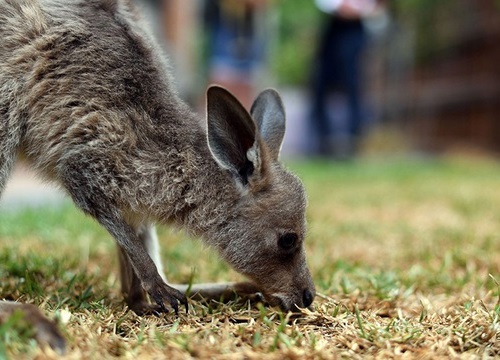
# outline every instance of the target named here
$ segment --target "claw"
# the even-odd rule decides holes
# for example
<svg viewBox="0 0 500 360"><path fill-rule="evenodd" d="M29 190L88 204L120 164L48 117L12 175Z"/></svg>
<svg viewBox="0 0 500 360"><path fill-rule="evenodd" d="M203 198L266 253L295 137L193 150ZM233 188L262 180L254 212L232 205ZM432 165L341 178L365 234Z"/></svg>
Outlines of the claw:
<svg viewBox="0 0 500 360"><path fill-rule="evenodd" d="M178 302L176 298L174 302L173 300L171 303L172 308L173 308L176 315L177 317L178 315Z"/></svg>
<svg viewBox="0 0 500 360"><path fill-rule="evenodd" d="M168 313L168 309L167 309L165 304L169 305L178 317L179 304L183 304L186 309L186 314L188 311L188 302L186 296L181 292L165 284L155 286L153 291L149 292L150 296L158 305L162 313L163 312Z"/></svg>
<svg viewBox="0 0 500 360"><path fill-rule="evenodd" d="M178 307L179 303L185 306L186 310L186 312L187 314L189 309L188 306L188 302L186 297L185 294L184 294L176 289L172 289L176 291L175 299L175 306L173 303L172 305L174 308L177 316L178 314Z"/></svg>
<svg viewBox="0 0 500 360"><path fill-rule="evenodd" d="M159 296L154 298L155 302L157 303L160 308L162 313L168 313L169 311L166 307L162 299Z"/></svg>

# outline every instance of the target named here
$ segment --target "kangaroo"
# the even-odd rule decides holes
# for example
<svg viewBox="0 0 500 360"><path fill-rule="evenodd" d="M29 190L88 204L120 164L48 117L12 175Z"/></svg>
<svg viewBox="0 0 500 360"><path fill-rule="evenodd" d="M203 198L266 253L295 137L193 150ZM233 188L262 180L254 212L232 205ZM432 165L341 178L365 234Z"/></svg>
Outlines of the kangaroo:
<svg viewBox="0 0 500 360"><path fill-rule="evenodd" d="M166 313L169 306L177 313L180 304L187 307L186 286L167 285L158 253L158 242L153 224L171 224L180 226L218 251L221 257L251 281L237 284L211 284L193 288L193 292L200 296L216 297L229 291L240 293L260 292L267 303L287 311L311 306L315 295L315 289L306 261L304 246L306 196L300 180L284 168L278 160L285 129L285 113L279 94L270 88L259 95L248 112L232 94L217 85L207 89L206 124L183 102L174 89L167 61L143 26L138 12L128 0L0 0L0 193L4 188L19 152L40 175L59 185L83 212L95 218L116 240L120 263L121 285L127 306L139 315ZM32 313L36 310L27 304L0 301L0 320L17 309ZM38 324L42 339L49 323L38 321L41 315L28 317ZM53 328L52 346L61 348L60 334Z"/></svg>

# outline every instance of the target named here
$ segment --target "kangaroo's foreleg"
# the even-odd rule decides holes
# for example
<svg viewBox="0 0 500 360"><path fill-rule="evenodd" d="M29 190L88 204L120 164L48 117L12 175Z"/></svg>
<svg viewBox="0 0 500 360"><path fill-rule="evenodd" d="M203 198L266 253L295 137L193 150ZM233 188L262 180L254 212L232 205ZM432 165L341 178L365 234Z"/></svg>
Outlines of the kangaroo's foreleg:
<svg viewBox="0 0 500 360"><path fill-rule="evenodd" d="M152 304L148 302L147 295L141 284L140 280L133 269L131 262L127 255L120 246L117 246L120 263L120 274L122 290L127 304L129 308L139 315L154 313L161 313L161 307L156 304ZM164 274L159 252L158 240L154 225L140 225L136 233L139 241L143 244L154 263L160 276L166 281Z"/></svg>
<svg viewBox="0 0 500 360"><path fill-rule="evenodd" d="M166 283L160 275L154 262L149 255L145 246L137 232L118 216L111 214L97 215L98 221L114 236L120 248L122 263L127 262L127 259L135 275L130 284L130 292L129 297L133 307L143 301L144 295L140 294L140 286L148 293L150 297L159 307L152 309L155 311L168 312L165 303L168 302L175 312L178 313L178 303L185 305L187 311L187 299L182 293L166 284ZM142 311L138 308L133 308L133 310L139 313ZM125 264L128 268L129 265Z"/></svg>
<svg viewBox="0 0 500 360"><path fill-rule="evenodd" d="M168 303L177 314L179 302L187 307L187 299L182 293L167 285L158 271L139 232L133 226L129 224L121 208L127 204L119 204L120 198L120 191L114 184L122 180L114 178L115 174L107 172L114 167L108 158L103 158L95 149L87 151L81 150L66 159L64 163L60 163L59 168L61 182L72 197L76 205L85 212L93 216L114 238L120 250L120 261L124 270L124 274L130 274L123 278L125 287L130 289L129 297L133 303L141 303L144 297L140 292L140 287L148 293L150 297L158 306L154 310L162 312L168 312L166 305ZM140 313L141 309L132 309Z"/></svg>

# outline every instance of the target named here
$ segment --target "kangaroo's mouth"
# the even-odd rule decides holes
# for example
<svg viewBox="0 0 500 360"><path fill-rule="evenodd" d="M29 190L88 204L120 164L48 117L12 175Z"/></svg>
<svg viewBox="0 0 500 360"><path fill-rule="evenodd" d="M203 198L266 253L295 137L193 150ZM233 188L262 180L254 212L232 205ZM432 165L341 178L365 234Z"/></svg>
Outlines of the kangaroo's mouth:
<svg viewBox="0 0 500 360"><path fill-rule="evenodd" d="M279 307L282 311L286 312L290 311L296 313L300 313L302 309L306 308L312 310L312 300L308 296L306 301L310 303L305 305L304 301L306 297L294 296L290 296L289 294L281 293L276 293L268 295L264 294L264 298L269 305ZM313 294L309 295L314 298Z"/></svg>
<svg viewBox="0 0 500 360"><path fill-rule="evenodd" d="M262 285L255 282L250 282L244 287L249 287L253 294L258 293L260 296L260 300L263 300L267 304L274 307L279 307L282 311L286 312L290 311L295 313L299 313L304 309L314 310L312 306L316 292L314 286L306 286L300 290L300 286L289 292L278 289L269 289L266 291Z"/></svg>

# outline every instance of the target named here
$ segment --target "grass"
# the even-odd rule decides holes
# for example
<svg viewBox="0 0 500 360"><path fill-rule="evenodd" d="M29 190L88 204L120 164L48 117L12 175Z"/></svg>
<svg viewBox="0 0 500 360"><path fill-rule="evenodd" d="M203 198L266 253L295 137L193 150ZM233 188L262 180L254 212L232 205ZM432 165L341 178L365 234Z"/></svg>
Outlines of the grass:
<svg viewBox="0 0 500 360"><path fill-rule="evenodd" d="M290 165L304 180L309 195L307 252L310 266L319 293L312 310L296 316L260 306L190 303L190 315L141 318L126 310L120 295L114 243L107 233L67 203L63 207L0 213L0 297L37 304L49 316L59 318L62 330L69 342L68 358L169 358L265 359L396 358L483 358L500 356L500 163L481 159L450 159L435 160L361 160L353 163L299 162ZM197 282L239 280L239 276L218 260L217 256L178 231L162 228L160 232L166 271L173 282L188 282L192 278ZM50 349L39 349L24 325L15 319L0 325L0 358L58 358Z"/></svg>

